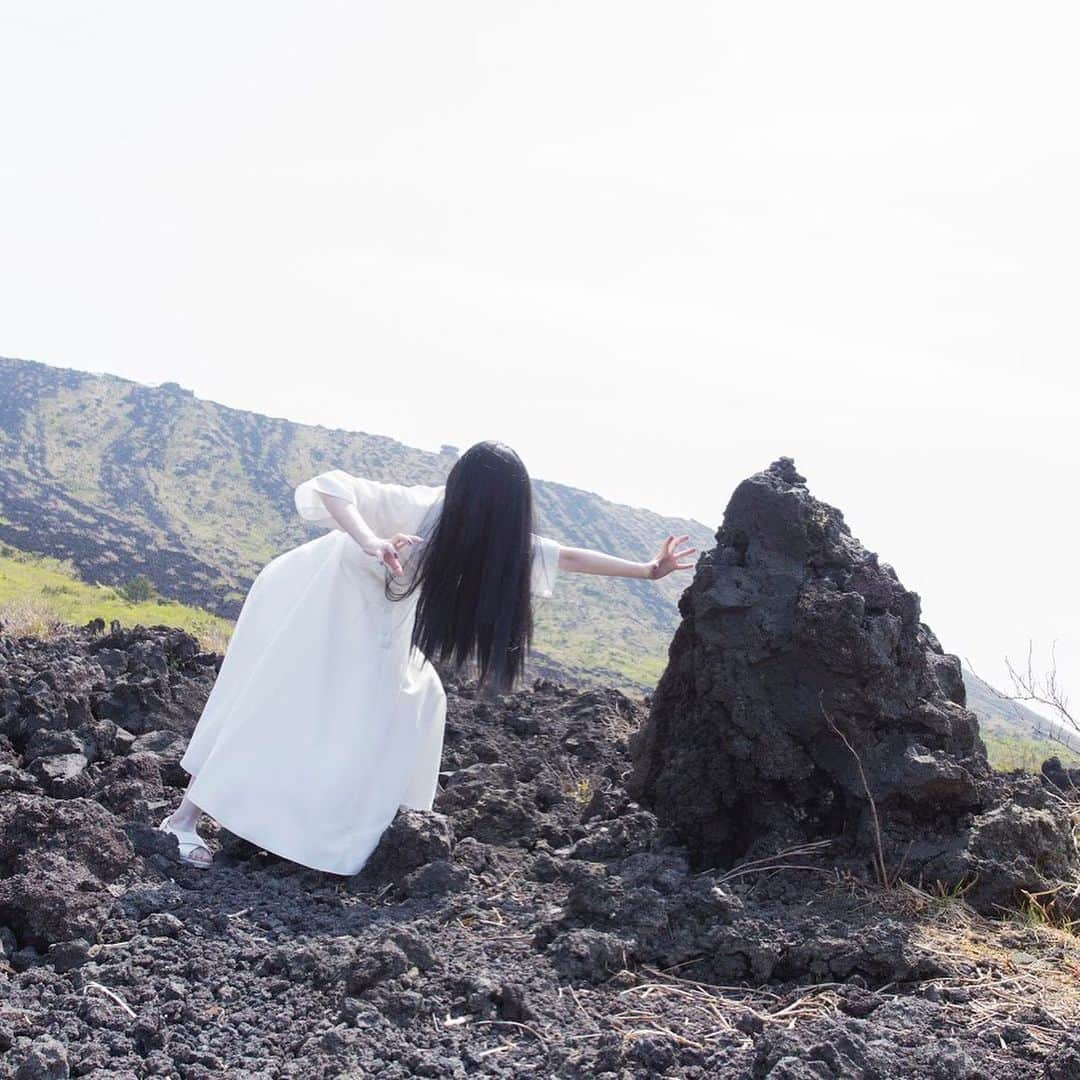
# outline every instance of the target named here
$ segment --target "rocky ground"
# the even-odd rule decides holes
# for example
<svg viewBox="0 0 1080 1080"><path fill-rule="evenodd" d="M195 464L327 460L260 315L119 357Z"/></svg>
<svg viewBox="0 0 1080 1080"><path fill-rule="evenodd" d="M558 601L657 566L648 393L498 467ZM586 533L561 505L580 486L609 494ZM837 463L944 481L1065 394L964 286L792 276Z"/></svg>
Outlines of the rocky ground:
<svg viewBox="0 0 1080 1080"><path fill-rule="evenodd" d="M206 872L177 863L174 842L152 827L179 799L185 777L176 762L220 663L180 631L156 628L108 633L82 631L51 641L0 639L0 1077L50 1077L537 1077L954 1078L1080 1077L1080 941L1047 921L1042 906L999 919L976 913L956 890L881 885L856 865L833 857L829 838L703 868L676 834L626 794L631 742L650 705L613 692L572 690L543 680L492 705L450 678L443 784L434 812L401 812L363 873L352 879L315 872L268 854L210 825L216 864Z"/></svg>

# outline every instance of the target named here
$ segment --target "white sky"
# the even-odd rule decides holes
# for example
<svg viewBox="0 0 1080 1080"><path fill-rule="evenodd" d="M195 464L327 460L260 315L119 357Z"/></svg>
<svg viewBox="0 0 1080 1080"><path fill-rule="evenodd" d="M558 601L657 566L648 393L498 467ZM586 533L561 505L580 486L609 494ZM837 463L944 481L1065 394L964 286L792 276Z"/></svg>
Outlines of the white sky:
<svg viewBox="0 0 1080 1080"><path fill-rule="evenodd" d="M1077 475L1080 134L1076 7L1065 3L511 3L53 2L0 3L0 354L192 388L200 397L300 421L385 434L428 449L498 437L518 449L533 474L716 526L735 483L782 454L793 455L815 494L841 507L854 532L922 596L924 616L945 645L1003 684L1003 658L1024 659L1030 635L1040 665L1057 637L1060 676L1080 697Z"/></svg>

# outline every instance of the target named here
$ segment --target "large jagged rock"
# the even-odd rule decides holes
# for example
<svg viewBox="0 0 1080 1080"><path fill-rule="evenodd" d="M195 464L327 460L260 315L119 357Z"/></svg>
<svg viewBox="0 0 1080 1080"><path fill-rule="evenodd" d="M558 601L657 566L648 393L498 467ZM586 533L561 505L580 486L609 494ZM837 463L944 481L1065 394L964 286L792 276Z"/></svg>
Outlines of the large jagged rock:
<svg viewBox="0 0 1080 1080"><path fill-rule="evenodd" d="M722 866L810 841L832 840L834 853L864 853L880 865L873 809L877 811L886 870L917 879L924 870L952 884L981 878L971 898L987 907L1020 888L1036 889L1076 867L1076 853L1070 830L1037 783L1024 787L1023 806L1004 812L1005 790L990 770L974 713L967 709L960 665L921 620L920 597L900 584L894 569L855 539L839 510L813 497L788 457L739 484L727 507L714 549L704 554L678 608L682 616L646 722L631 743L634 765L626 790L682 835L697 866Z"/></svg>

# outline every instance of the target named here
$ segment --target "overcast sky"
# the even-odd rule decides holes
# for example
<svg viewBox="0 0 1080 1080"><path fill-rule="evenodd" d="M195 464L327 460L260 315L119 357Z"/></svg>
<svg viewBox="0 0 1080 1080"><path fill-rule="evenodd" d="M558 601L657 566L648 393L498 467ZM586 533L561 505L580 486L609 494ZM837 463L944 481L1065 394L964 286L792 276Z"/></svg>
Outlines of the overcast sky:
<svg viewBox="0 0 1080 1080"><path fill-rule="evenodd" d="M793 456L815 494L841 507L854 532L922 596L924 617L946 646L1000 684L1004 657L1024 658L1030 636L1043 667L1056 637L1061 675L1080 697L1077 475L1080 134L1074 5L967 3L507 3L53 2L0 3L0 354L191 388L201 397L294 420L384 434L427 449L497 437L517 448L534 476L586 488L613 500L718 524L733 486L783 453Z"/></svg>

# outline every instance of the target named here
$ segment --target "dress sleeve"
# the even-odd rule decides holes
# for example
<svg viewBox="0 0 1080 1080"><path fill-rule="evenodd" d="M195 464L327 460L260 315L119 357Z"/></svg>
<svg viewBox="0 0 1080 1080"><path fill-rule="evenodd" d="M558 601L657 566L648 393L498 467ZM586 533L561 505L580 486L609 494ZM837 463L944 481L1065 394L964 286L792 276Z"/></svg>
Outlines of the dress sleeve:
<svg viewBox="0 0 1080 1080"><path fill-rule="evenodd" d="M339 469L334 469L322 473L299 484L294 491L294 501L296 509L302 519L328 529L341 529L335 519L328 514L319 494L324 493L345 499L357 508L364 517L365 512L360 500L355 477Z"/></svg>
<svg viewBox="0 0 1080 1080"><path fill-rule="evenodd" d="M531 590L534 596L547 597L552 596L555 582L558 576L558 562L561 545L553 539L533 534L531 577Z"/></svg>
<svg viewBox="0 0 1080 1080"><path fill-rule="evenodd" d="M424 485L405 485L353 475L337 468L320 474L298 485L293 493L298 514L305 520L329 529L341 529L335 519L328 515L319 494L323 493L341 497L352 503L376 535L386 537L398 532L415 533L427 510L441 495L443 488Z"/></svg>

